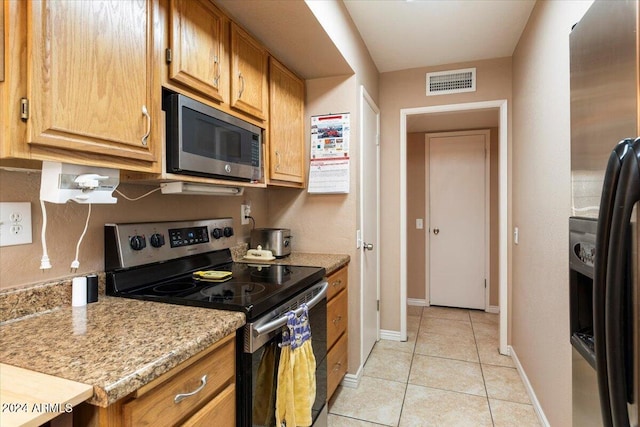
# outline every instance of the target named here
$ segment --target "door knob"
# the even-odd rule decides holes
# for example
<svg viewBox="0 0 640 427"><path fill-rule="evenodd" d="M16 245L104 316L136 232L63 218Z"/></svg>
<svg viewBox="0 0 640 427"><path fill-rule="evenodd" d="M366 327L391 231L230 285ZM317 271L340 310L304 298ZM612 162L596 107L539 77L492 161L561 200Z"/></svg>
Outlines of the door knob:
<svg viewBox="0 0 640 427"><path fill-rule="evenodd" d="M439 228L434 228L433 232L434 232L435 235L438 235L440 231Z"/></svg>
<svg viewBox="0 0 640 427"><path fill-rule="evenodd" d="M370 243L366 244L368 243L363 243L363 247L365 250L369 250L370 251L374 249L374 245Z"/></svg>

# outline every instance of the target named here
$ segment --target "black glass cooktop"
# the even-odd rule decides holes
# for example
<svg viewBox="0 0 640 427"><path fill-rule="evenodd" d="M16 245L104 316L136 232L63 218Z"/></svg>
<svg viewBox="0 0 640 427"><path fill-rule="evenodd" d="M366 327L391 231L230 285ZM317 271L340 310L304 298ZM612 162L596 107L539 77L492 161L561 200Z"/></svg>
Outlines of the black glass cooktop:
<svg viewBox="0 0 640 427"><path fill-rule="evenodd" d="M119 291L112 290L113 294L118 296L178 304L241 311L245 312L248 322L286 301L321 280L325 274L325 268L316 267L280 265L263 265L236 263L228 263L214 267L198 269L232 272L231 278L220 282L212 282L194 278L192 272L138 287L129 287L125 290Z"/></svg>

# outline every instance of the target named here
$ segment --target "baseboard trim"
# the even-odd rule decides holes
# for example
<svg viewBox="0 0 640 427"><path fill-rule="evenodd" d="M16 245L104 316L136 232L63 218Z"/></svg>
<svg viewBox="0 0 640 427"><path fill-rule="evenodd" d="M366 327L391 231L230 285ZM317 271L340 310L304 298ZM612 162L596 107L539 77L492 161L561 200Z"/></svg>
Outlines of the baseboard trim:
<svg viewBox="0 0 640 427"><path fill-rule="evenodd" d="M357 388L359 384L363 374L363 368L361 365L358 370L355 374L351 374L347 373L343 379L341 383L342 386L349 388Z"/></svg>
<svg viewBox="0 0 640 427"><path fill-rule="evenodd" d="M408 298L407 301L407 305L409 306L428 307L430 306L429 302L425 299ZM500 310L500 307L498 306L489 305L485 310L485 312L496 314L499 314Z"/></svg>
<svg viewBox="0 0 640 427"><path fill-rule="evenodd" d="M509 345L508 348L510 355L523 382L525 388L530 398L532 405L537 416L543 427L550 427L549 421L547 419L541 407L536 395L526 374L518 358L514 349Z"/></svg>
<svg viewBox="0 0 640 427"><path fill-rule="evenodd" d="M491 305L487 307L485 311L489 313L498 314L500 313L500 307L498 306L493 306Z"/></svg>
<svg viewBox="0 0 640 427"><path fill-rule="evenodd" d="M402 341L400 332L398 331L386 330L380 330L380 339L388 340L393 341Z"/></svg>

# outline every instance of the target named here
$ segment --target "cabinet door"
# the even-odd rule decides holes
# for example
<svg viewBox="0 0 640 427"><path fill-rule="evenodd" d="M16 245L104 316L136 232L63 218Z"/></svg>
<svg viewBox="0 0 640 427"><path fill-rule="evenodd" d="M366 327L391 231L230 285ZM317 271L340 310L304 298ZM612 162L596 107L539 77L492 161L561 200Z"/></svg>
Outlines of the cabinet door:
<svg viewBox="0 0 640 427"><path fill-rule="evenodd" d="M269 112L269 179L297 183L303 185L305 178L305 149L304 126L304 82L273 58L270 58L270 76L269 93L270 97Z"/></svg>
<svg viewBox="0 0 640 427"><path fill-rule="evenodd" d="M234 23L231 24L231 106L260 119L266 119L266 115L268 103L267 77L268 55L267 51L245 31Z"/></svg>
<svg viewBox="0 0 640 427"><path fill-rule="evenodd" d="M29 102L28 139L32 151L45 147L51 152L72 151L80 155L91 153L120 158L120 165L132 160L152 162L156 159L151 147L151 120L159 118L149 116L152 111L152 25L150 0L108 1L38 0L29 3L30 19L28 43L30 76L28 94Z"/></svg>
<svg viewBox="0 0 640 427"><path fill-rule="evenodd" d="M229 83L228 52L226 48L226 29L228 25L224 16L213 4L206 0L172 0L169 18L171 59L169 66L169 78L220 102L228 102L227 96Z"/></svg>

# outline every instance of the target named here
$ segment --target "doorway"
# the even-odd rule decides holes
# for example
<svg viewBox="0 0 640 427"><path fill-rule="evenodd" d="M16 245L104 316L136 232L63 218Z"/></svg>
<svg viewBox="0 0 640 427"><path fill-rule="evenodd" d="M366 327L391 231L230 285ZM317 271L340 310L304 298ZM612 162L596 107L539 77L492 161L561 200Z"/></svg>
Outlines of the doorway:
<svg viewBox="0 0 640 427"><path fill-rule="evenodd" d="M510 235L508 231L507 191L508 141L507 100L482 101L481 102L401 109L400 132L400 274L400 340L407 340L407 191L407 118L414 115L425 115L488 109L498 109L499 118L498 143L499 148L498 161L498 173L499 177L498 190L498 265L500 337L500 352L508 355L507 340L508 300L507 293L507 257L508 239Z"/></svg>
<svg viewBox="0 0 640 427"><path fill-rule="evenodd" d="M486 310L490 287L488 277L490 232L489 211L489 130L431 133L425 136L429 161L429 205L427 219L429 226L426 236L429 248L428 300L430 305Z"/></svg>

